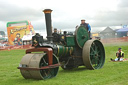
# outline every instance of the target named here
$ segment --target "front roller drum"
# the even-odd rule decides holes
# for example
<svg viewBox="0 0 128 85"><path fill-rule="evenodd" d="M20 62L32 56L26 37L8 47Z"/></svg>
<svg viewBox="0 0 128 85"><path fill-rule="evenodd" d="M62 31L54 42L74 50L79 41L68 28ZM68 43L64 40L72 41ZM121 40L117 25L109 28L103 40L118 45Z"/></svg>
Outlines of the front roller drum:
<svg viewBox="0 0 128 85"><path fill-rule="evenodd" d="M84 45L82 55L83 60L84 64L88 69L93 69L91 70L103 68L101 67L104 65L105 59L105 52L104 48L102 44L99 40L88 40Z"/></svg>
<svg viewBox="0 0 128 85"><path fill-rule="evenodd" d="M29 53L25 55L22 59L20 63L20 67L18 68L23 68L25 69L20 69L20 71L22 75L25 79L38 79L38 80L51 78L56 76L58 72L59 66L55 66L55 64L58 64L58 61L55 55L53 53L53 64L54 66L51 65L50 67L48 64L48 57L46 53L35 53L31 54L33 53Z"/></svg>

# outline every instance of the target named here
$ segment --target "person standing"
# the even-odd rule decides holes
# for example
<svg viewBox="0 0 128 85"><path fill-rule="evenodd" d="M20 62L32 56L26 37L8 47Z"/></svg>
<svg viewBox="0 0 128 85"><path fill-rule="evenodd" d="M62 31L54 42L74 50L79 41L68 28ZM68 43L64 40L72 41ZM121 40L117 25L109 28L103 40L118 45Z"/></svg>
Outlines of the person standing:
<svg viewBox="0 0 128 85"><path fill-rule="evenodd" d="M85 20L83 19L82 18L80 26L84 26L87 30L89 34L90 39L91 37L91 25L90 27L89 23L85 23Z"/></svg>
<svg viewBox="0 0 128 85"><path fill-rule="evenodd" d="M60 36L57 32L57 28L54 28L54 32L52 33L53 39L54 44L55 43L59 43L60 41Z"/></svg>

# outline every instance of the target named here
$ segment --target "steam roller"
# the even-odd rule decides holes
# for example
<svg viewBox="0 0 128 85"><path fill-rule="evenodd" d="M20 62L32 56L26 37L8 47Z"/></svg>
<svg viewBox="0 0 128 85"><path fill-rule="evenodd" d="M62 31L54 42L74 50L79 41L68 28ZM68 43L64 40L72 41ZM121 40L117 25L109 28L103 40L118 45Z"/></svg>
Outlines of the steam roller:
<svg viewBox="0 0 128 85"><path fill-rule="evenodd" d="M25 79L37 79L39 80L44 79L48 79L56 76L58 72L60 65L64 70L68 70L72 69L77 68L80 66L85 66L87 70L88 69L93 70L102 68L104 64L105 60L105 52L103 44L98 40L94 40L90 39L89 34L85 27L84 26L80 26L73 32L69 32L65 31L62 33L52 33L51 14L52 10L50 9L45 9L43 11L45 15L46 26L47 34L47 39L43 39L43 35L42 37L39 33L34 34L36 35L32 37L32 48L26 50L26 54L22 59L18 68Z"/></svg>

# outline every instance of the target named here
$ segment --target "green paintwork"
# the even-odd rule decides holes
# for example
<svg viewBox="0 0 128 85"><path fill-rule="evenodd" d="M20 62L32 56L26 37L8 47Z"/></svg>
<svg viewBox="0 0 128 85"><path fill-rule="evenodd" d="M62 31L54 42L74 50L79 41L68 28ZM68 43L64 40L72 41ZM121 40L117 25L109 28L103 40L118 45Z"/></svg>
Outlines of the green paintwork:
<svg viewBox="0 0 128 85"><path fill-rule="evenodd" d="M74 36L66 36L66 46L70 47L71 46L75 46Z"/></svg>
<svg viewBox="0 0 128 85"><path fill-rule="evenodd" d="M56 76L58 72L59 68L60 67L55 67L57 68L53 68L40 70L40 73L43 79L48 79ZM40 67L47 66L48 66L48 57L45 53L41 60L40 65ZM53 64L57 64L59 62L56 56L56 55L53 54Z"/></svg>
<svg viewBox="0 0 128 85"><path fill-rule="evenodd" d="M9 27L9 24L13 24L22 23L26 23L26 25L29 25L29 21L25 20L26 21L21 21L9 22L7 23L7 27Z"/></svg>
<svg viewBox="0 0 128 85"><path fill-rule="evenodd" d="M65 57L63 56L71 55L73 51L73 47L67 47L59 45L56 47L58 47L58 51L57 56L60 57Z"/></svg>
<svg viewBox="0 0 128 85"><path fill-rule="evenodd" d="M84 45L87 40L89 40L89 37L88 32L84 26L80 26L76 31L76 41L77 43L80 48L83 48Z"/></svg>
<svg viewBox="0 0 128 85"><path fill-rule="evenodd" d="M95 69L99 69L100 68L104 65L105 59L105 53L104 48L102 44L99 40L95 40L92 44L90 48L90 61L92 65Z"/></svg>

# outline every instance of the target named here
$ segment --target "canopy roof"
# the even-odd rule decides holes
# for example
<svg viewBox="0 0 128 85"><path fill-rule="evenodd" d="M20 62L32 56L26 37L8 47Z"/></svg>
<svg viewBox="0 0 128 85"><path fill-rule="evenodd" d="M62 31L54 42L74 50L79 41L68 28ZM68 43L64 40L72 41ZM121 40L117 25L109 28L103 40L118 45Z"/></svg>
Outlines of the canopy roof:
<svg viewBox="0 0 128 85"><path fill-rule="evenodd" d="M128 32L128 28L122 28L116 31L117 32Z"/></svg>

